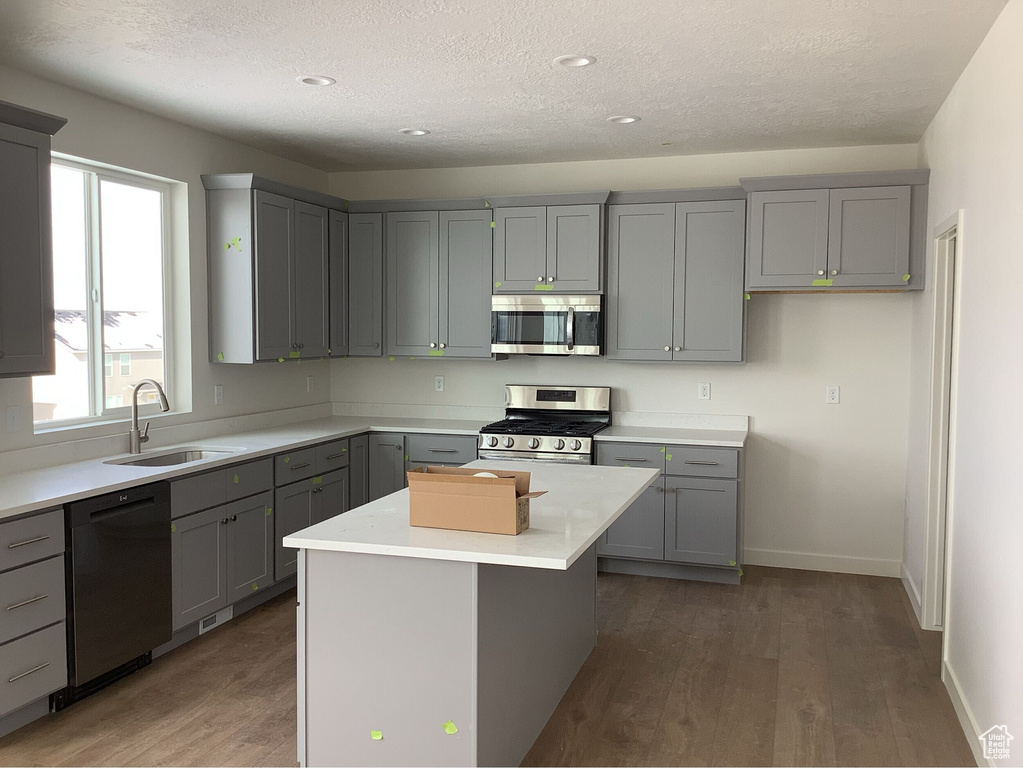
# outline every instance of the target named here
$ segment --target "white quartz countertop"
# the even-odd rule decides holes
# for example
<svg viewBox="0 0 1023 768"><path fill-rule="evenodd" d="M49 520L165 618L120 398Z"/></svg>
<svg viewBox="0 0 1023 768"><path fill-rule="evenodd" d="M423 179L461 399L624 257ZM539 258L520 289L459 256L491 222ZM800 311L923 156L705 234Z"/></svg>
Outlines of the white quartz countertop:
<svg viewBox="0 0 1023 768"><path fill-rule="evenodd" d="M285 537L283 545L294 548L567 570L658 476L657 470L614 467L478 460L466 466L521 471L527 467L531 474L530 491L547 490L547 494L530 500L530 527L516 536L441 529L414 527L409 525L409 490L405 489Z"/></svg>
<svg viewBox="0 0 1023 768"><path fill-rule="evenodd" d="M652 443L668 445L675 444L714 447L743 448L748 435L748 430L742 429L674 428L612 425L595 436L596 442L627 442Z"/></svg>
<svg viewBox="0 0 1023 768"><path fill-rule="evenodd" d="M480 421L365 417L332 417L265 429L218 436L191 441L181 447L228 451L214 457L181 465L161 467L136 467L103 463L109 460L131 458L128 453L0 476L0 520L86 498L151 482L168 480L325 441L370 432L391 432L445 434L474 436L485 423ZM178 447L173 445L151 447L146 445L141 455L166 452Z"/></svg>

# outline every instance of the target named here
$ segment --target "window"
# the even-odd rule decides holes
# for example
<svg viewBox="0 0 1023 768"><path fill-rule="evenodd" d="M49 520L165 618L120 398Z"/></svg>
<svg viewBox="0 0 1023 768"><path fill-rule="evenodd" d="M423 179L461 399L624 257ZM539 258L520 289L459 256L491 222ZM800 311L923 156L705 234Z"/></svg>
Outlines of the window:
<svg viewBox="0 0 1023 768"><path fill-rule="evenodd" d="M132 389L141 378L152 378L167 387L167 322L164 307L167 244L165 223L168 218L170 185L145 176L54 158L51 165L56 365L55 375L33 377L34 422L44 426L56 422L79 422L122 417L130 404Z"/></svg>

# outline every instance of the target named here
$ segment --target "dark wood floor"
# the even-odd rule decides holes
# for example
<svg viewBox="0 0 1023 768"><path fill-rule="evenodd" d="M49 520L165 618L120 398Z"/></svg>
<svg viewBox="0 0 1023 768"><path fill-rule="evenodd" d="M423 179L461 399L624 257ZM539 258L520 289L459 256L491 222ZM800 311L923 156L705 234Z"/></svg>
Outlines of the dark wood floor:
<svg viewBox="0 0 1023 768"><path fill-rule="evenodd" d="M892 579L749 567L742 587L605 574L598 579L599 642L523 764L527 765L973 765L972 755L939 677L940 635L917 629L900 583ZM0 740L0 765L175 765L254 766L295 764L295 709L294 592L288 593L156 661L153 665L82 702Z"/></svg>

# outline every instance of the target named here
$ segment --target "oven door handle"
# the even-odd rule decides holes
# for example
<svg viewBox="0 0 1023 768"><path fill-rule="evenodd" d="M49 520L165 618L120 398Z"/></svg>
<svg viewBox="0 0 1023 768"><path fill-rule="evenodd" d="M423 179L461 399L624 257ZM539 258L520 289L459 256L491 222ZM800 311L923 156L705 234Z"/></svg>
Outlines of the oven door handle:
<svg viewBox="0 0 1023 768"><path fill-rule="evenodd" d="M570 351L574 350L575 344L574 332L575 318L575 307L569 306L567 310L566 332L567 340L567 349Z"/></svg>

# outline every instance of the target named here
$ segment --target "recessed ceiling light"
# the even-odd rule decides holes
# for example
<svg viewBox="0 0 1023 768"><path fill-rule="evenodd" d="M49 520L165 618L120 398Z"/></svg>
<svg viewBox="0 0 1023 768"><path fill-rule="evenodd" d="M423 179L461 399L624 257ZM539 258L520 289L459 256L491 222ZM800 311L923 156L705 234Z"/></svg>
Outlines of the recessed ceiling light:
<svg viewBox="0 0 1023 768"><path fill-rule="evenodd" d="M639 121L641 118L629 115L616 115L607 118L607 121L616 124L631 124Z"/></svg>
<svg viewBox="0 0 1023 768"><path fill-rule="evenodd" d="M596 58L591 56L575 54L573 55L564 55L556 57L553 62L562 66L574 68L578 67L582 67L596 63Z"/></svg>
<svg viewBox="0 0 1023 768"><path fill-rule="evenodd" d="M334 85L337 81L332 78L324 76L300 76L295 79L301 84L313 86L327 86Z"/></svg>
<svg viewBox="0 0 1023 768"><path fill-rule="evenodd" d="M415 128L405 128L398 131L402 134L410 136L420 136L429 135L430 131L425 129Z"/></svg>

